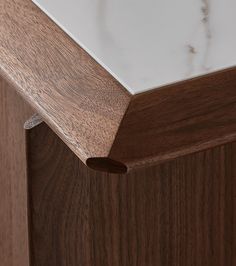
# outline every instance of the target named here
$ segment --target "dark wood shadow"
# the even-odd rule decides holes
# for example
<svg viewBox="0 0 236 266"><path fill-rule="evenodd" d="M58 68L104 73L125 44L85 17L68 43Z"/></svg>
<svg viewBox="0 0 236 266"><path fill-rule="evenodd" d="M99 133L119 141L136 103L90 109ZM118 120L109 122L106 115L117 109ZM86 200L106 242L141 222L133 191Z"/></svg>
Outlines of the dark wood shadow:
<svg viewBox="0 0 236 266"><path fill-rule="evenodd" d="M147 266L227 266L234 266L236 262L236 168L235 164L236 154L236 145L232 143L202 152L187 156L153 167L131 172L127 174L119 175L104 173L92 170L85 166L53 132L43 123L28 132L29 191L30 195L31 225L32 253L32 266Z"/></svg>

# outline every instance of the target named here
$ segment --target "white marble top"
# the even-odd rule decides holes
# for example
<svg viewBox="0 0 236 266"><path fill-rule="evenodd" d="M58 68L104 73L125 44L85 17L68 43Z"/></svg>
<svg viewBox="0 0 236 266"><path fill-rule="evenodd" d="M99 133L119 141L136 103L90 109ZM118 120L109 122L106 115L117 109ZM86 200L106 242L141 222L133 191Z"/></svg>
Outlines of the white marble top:
<svg viewBox="0 0 236 266"><path fill-rule="evenodd" d="M40 7L80 45L104 67L133 94L156 88L236 65L236 0L107 0L33 0Z"/></svg>

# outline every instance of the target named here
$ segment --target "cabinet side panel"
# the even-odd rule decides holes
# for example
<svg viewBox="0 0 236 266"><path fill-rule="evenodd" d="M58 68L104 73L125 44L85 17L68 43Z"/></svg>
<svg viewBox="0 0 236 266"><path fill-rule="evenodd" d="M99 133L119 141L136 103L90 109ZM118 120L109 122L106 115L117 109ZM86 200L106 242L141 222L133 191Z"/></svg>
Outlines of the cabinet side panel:
<svg viewBox="0 0 236 266"><path fill-rule="evenodd" d="M13 88L0 77L0 264L6 266L29 266L28 239L27 206L27 185L26 156L24 124L25 120L34 112L30 109L16 93Z"/></svg>
<svg viewBox="0 0 236 266"><path fill-rule="evenodd" d="M28 138L31 205L33 256L33 266L144 266L191 266L234 266L236 262L236 232L235 228L236 220L236 176L235 170L236 148L235 144L231 143L198 153L183 157L161 165L132 172L126 175L114 175L102 173L91 170L84 166L64 144L44 123L29 132Z"/></svg>

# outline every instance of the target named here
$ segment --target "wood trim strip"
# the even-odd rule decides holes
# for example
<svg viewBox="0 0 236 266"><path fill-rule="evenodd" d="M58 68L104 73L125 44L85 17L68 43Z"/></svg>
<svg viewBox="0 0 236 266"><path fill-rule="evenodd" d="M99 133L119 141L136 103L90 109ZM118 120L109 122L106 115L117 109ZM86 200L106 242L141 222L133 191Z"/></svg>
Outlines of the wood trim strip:
<svg viewBox="0 0 236 266"><path fill-rule="evenodd" d="M131 95L105 70L71 39L34 4L29 0L0 0L0 70L2 75L13 83L17 91L31 104L47 123L75 153L83 162L92 157L107 157L111 147L118 128L129 103Z"/></svg>
<svg viewBox="0 0 236 266"><path fill-rule="evenodd" d="M220 145L232 141L236 139L236 67L199 78L184 82L158 90L154 90L148 93L140 94L133 98L121 124L109 156L112 159L117 160L125 164L129 170L130 169L151 165L192 153Z"/></svg>
<svg viewBox="0 0 236 266"><path fill-rule="evenodd" d="M234 114L236 110L236 68L229 69L205 76L133 96L126 91L119 82L115 79L69 37L35 5L29 0L0 0L0 75L12 82L15 88L31 105L40 116L79 158L89 166L97 170L123 172L136 168L155 164L181 156L225 143L236 139L236 120Z"/></svg>
<svg viewBox="0 0 236 266"><path fill-rule="evenodd" d="M24 124L24 128L25 130L29 130L39 125L43 122L42 117L37 114L35 114L31 116Z"/></svg>

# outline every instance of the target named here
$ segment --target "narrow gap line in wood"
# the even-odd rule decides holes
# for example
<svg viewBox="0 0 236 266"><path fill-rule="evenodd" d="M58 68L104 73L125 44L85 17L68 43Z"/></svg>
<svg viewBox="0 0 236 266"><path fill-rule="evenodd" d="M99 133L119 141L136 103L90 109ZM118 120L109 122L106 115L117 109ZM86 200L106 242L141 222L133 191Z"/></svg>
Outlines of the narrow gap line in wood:
<svg viewBox="0 0 236 266"><path fill-rule="evenodd" d="M91 158L87 159L86 164L89 168L99 171L104 172L115 173L119 174L123 174L128 172L128 169L126 165L118 161L116 161L106 157L102 158L102 157L100 158Z"/></svg>

